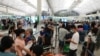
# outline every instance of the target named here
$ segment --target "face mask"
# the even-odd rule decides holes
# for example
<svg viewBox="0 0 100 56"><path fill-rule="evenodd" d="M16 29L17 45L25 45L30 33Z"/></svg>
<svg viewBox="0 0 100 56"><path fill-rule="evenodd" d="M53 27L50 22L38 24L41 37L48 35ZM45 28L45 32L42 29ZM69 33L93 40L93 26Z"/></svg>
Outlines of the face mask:
<svg viewBox="0 0 100 56"><path fill-rule="evenodd" d="M22 39L25 35L26 34L21 34Z"/></svg>
<svg viewBox="0 0 100 56"><path fill-rule="evenodd" d="M72 29L71 32L74 32Z"/></svg>

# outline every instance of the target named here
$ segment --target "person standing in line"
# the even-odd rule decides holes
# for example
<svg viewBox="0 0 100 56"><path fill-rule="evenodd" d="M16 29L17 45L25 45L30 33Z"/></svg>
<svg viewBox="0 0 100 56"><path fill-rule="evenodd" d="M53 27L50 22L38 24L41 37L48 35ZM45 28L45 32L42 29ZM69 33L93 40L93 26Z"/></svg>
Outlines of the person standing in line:
<svg viewBox="0 0 100 56"><path fill-rule="evenodd" d="M11 36L13 39L13 41L16 37L16 35L14 31L15 31L15 26L11 26L9 29L8 33L10 37Z"/></svg>
<svg viewBox="0 0 100 56"><path fill-rule="evenodd" d="M23 27L22 24L18 24L17 27L16 31L15 29L14 32L16 35L16 37L19 35L20 31L24 31L26 30L21 27Z"/></svg>
<svg viewBox="0 0 100 56"><path fill-rule="evenodd" d="M79 34L76 27L74 25L71 27L72 31L73 32L74 32L71 39L66 40L69 41L70 41L70 47L69 45L70 51L69 52L69 56L77 56L76 53L76 52L78 48L79 38Z"/></svg>
<svg viewBox="0 0 100 56"><path fill-rule="evenodd" d="M83 43L83 47L82 47L82 53L81 53L81 56L92 56L92 54L94 54L94 50L95 50L95 43L92 40L91 36L89 35L87 41ZM87 50L87 49L89 49ZM88 51L88 50L90 50ZM90 52L89 51L90 51Z"/></svg>
<svg viewBox="0 0 100 56"><path fill-rule="evenodd" d="M25 33L24 35L25 31L23 30L19 30L18 36L16 37L15 42L15 50L19 50L16 52L20 54L17 55L22 56L23 56L22 49L23 48L25 47L25 43L24 39Z"/></svg>
<svg viewBox="0 0 100 56"><path fill-rule="evenodd" d="M60 37L58 37L59 41L59 49L61 53L63 51L64 43L64 39L65 35L69 33L66 29L61 26L60 25L59 34L58 36Z"/></svg>
<svg viewBox="0 0 100 56"><path fill-rule="evenodd" d="M85 33L85 37L87 35L89 30L89 26L88 23L84 23L83 25L83 29Z"/></svg>
<svg viewBox="0 0 100 56"><path fill-rule="evenodd" d="M96 49L99 50L100 48L100 24L98 27L98 31L96 35L97 36L96 41Z"/></svg>
<svg viewBox="0 0 100 56"><path fill-rule="evenodd" d="M14 39L13 41L12 37L8 36L4 36L3 38L2 36L0 47L0 56L17 56L15 53L11 52L11 49L14 48Z"/></svg>
<svg viewBox="0 0 100 56"><path fill-rule="evenodd" d="M34 29L35 27L37 30L38 22L39 21L35 21L34 25Z"/></svg>
<svg viewBox="0 0 100 56"><path fill-rule="evenodd" d="M28 29L25 31L25 35L24 38L26 46L30 41L31 43L33 39L34 42L36 40L33 34L33 30L32 29Z"/></svg>

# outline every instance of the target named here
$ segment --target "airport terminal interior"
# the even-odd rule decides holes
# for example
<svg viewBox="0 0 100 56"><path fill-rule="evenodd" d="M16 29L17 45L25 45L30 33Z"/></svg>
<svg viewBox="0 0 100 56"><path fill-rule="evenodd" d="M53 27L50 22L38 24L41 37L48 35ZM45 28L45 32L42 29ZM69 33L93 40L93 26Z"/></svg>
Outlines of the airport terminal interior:
<svg viewBox="0 0 100 56"><path fill-rule="evenodd" d="M100 0L0 0L0 56L100 56Z"/></svg>

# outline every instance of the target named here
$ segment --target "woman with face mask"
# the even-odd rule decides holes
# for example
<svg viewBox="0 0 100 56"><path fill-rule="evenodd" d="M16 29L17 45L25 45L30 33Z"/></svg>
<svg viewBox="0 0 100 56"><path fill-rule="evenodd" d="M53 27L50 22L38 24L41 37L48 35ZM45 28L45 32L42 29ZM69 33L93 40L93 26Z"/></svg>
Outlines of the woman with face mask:
<svg viewBox="0 0 100 56"><path fill-rule="evenodd" d="M16 39L15 40L15 44L16 48L15 48L19 54L18 55L18 56L22 56L22 48L19 47L23 47L24 49L25 45L24 36L25 36L24 32L26 32L24 30L20 30L18 35Z"/></svg>

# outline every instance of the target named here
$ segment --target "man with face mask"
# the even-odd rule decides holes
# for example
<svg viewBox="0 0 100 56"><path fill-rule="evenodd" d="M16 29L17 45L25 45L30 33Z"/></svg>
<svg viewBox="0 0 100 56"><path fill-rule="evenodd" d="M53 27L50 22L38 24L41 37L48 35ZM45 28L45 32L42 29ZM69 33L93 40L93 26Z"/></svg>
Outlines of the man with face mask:
<svg viewBox="0 0 100 56"><path fill-rule="evenodd" d="M18 54L19 52L18 56L21 56L22 54L22 49L18 47L23 47L24 49L25 45L24 36L25 36L24 32L26 31L22 30L19 30L19 32L17 38L15 40L15 49L18 50Z"/></svg>
<svg viewBox="0 0 100 56"><path fill-rule="evenodd" d="M69 56L76 56L76 52L78 48L79 38L79 34L77 30L76 26L73 25L71 28L72 30L73 33L74 31L72 38L67 40L68 41L70 41L70 47L69 45L70 51L69 52Z"/></svg>

